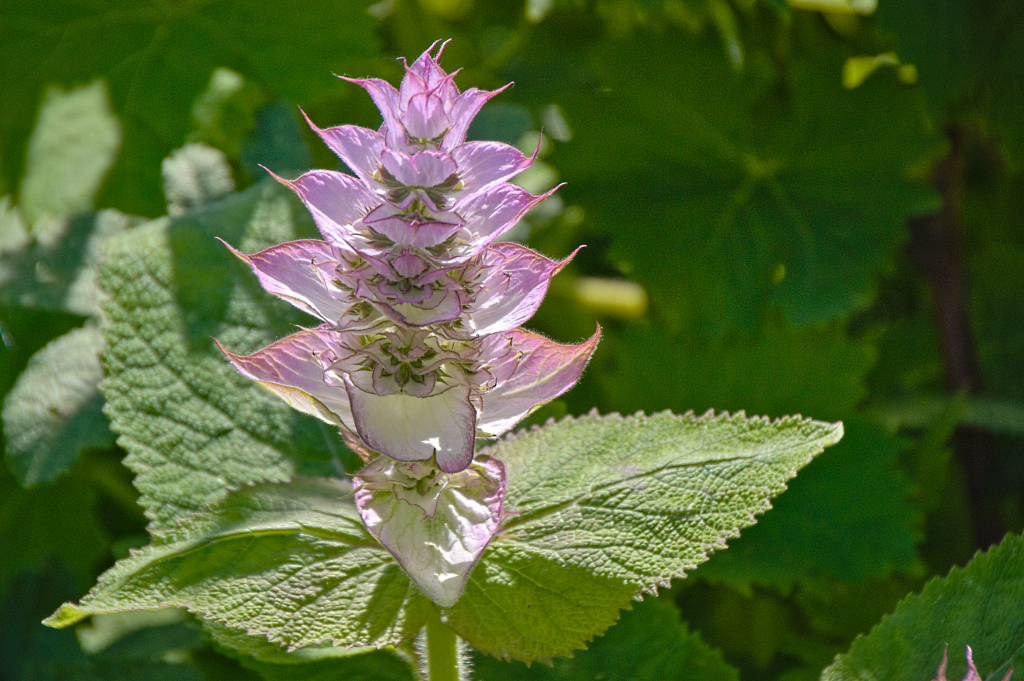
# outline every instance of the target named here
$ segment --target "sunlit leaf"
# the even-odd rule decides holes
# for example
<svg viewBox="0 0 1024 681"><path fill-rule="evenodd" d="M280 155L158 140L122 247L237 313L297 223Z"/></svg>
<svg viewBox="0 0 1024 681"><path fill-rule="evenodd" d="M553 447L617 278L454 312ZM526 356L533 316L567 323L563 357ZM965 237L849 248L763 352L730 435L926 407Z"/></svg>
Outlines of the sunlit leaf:
<svg viewBox="0 0 1024 681"><path fill-rule="evenodd" d="M381 646L406 640L419 631L433 606L418 593L389 554L366 533L351 498L351 486L338 481L300 478L289 484L257 486L232 495L216 514L201 515L182 523L147 548L118 563L78 605L66 604L47 621L54 626L68 626L90 614L172 606L184 607L210 621L265 637L275 644L292 649L329 642L335 646Z"/></svg>
<svg viewBox="0 0 1024 681"><path fill-rule="evenodd" d="M154 531L170 527L175 517L225 497L232 490L259 481L285 481L301 466L323 462L331 469L343 447L337 433L294 411L255 384L240 376L213 345L213 334L234 351L251 352L275 339L296 318L287 305L270 298L214 236L219 235L246 251L295 236L296 217L309 222L284 189L265 183L172 223L164 219L142 227L113 244L100 272L100 283L110 297L104 329L108 344L105 360L108 377L102 385L108 415L121 445L130 452L125 463L137 473L136 482Z"/></svg>
<svg viewBox="0 0 1024 681"><path fill-rule="evenodd" d="M102 332L91 326L72 331L49 344L34 356L3 403L2 419L7 462L20 484L26 487L53 480L72 465L82 450L113 445L113 437L106 417L101 413L102 399L97 385L103 374L100 357L104 342Z"/></svg>
<svg viewBox="0 0 1024 681"><path fill-rule="evenodd" d="M843 427L794 417L773 421L736 415L677 416L664 413L648 417L591 416L561 421L498 443L486 452L505 462L507 479L505 507L510 516L473 574L461 600L446 612L446 623L478 650L503 658L533 661L571 653L610 625L636 592L653 592L690 571L769 507L769 500L785 488L785 482L816 453L839 440Z"/></svg>
<svg viewBox="0 0 1024 681"><path fill-rule="evenodd" d="M49 90L41 103L37 122L28 144L26 163L19 196L19 207L27 222L32 223L44 213L55 215L71 215L90 210L105 175L114 161L120 144L120 126L110 110L106 88L100 80L89 85L66 93L59 90Z"/></svg>

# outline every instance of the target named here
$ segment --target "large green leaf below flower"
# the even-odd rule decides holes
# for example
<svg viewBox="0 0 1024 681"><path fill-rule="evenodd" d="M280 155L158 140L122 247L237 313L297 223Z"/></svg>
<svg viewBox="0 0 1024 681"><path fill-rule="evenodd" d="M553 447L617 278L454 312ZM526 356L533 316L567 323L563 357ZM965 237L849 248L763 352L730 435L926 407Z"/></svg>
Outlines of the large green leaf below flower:
<svg viewBox="0 0 1024 681"><path fill-rule="evenodd" d="M775 421L738 415L677 416L665 413L649 417L592 416L570 419L500 442L488 451L503 460L508 470L505 525L471 575L466 592L454 607L440 611L443 620L476 649L500 657L534 661L571 653L608 628L639 592L652 592L696 566L769 507L769 501L809 458L840 438L842 427L794 417ZM214 512L193 515L157 537L154 544L111 568L79 605L65 604L47 623L63 627L94 613L173 606L188 608L209 621L294 649L329 643L343 647L395 644L416 634L435 607L413 587L399 566L363 528L345 483L327 479L298 478L287 484L254 486L228 496Z"/></svg>

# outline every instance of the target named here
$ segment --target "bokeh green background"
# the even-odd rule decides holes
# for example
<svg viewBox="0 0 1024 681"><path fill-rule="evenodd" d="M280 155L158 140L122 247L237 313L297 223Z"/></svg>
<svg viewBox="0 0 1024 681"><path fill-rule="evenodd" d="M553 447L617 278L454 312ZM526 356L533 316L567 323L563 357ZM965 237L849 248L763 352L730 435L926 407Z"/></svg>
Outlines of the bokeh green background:
<svg viewBox="0 0 1024 681"><path fill-rule="evenodd" d="M450 39L442 60L462 88L514 85L484 108L469 135L534 148L543 130L538 164L519 180L533 192L566 183L510 236L556 258L588 245L555 283L531 326L562 342L580 341L600 322L605 337L579 386L531 420L588 412L741 410L773 416L795 413L847 423L847 437L804 470L764 519L712 560L576 659L537 669L480 659L479 678L678 678L810 679L908 593L1024 524L1024 8L1020 0L882 0L873 14L861 3L758 0L354 0L4 1L0 6L0 197L0 398L4 398L0 510L0 679L163 679L408 678L401 664L379 654L341 668L241 665L181 617L106 622L80 634L44 630L37 622L62 601L77 598L116 557L145 542L145 519L100 406L95 291L89 280L105 235L183 208L165 193L160 161L190 142L222 151L237 190L266 180L260 164L286 174L341 165L300 122L299 106L321 127L349 123L378 127L379 115L362 89L331 75L401 79L399 56L414 58L437 39ZM180 293L202 321L223 261L219 243L191 242L196 289ZM683 637L681 620L713 649L682 652L653 667L639 662Z"/></svg>

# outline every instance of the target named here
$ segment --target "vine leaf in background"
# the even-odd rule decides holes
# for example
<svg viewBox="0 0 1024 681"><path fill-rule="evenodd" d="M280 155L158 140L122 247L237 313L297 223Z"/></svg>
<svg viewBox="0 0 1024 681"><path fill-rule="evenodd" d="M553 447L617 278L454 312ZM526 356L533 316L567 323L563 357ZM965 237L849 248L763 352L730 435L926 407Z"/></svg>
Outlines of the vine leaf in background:
<svg viewBox="0 0 1024 681"><path fill-rule="evenodd" d="M993 124L991 130L1018 160L1024 153L1024 135L1020 121L1020 112L1024 107L1024 74L1019 67L1024 57L1024 24L1020 20L1020 5L1013 0L999 0L982 5L962 4L953 0L908 0L900 3L879 3L877 18L879 26L895 36L900 58L916 67L921 85L938 120L944 123L967 119L977 109Z"/></svg>
<svg viewBox="0 0 1024 681"><path fill-rule="evenodd" d="M567 184L564 197L594 208L587 220L612 237L611 253L623 270L644 285L671 325L697 329L704 335L754 323L767 307L777 307L796 325L820 323L866 307L874 299L876 275L891 270L907 216L935 206L934 192L907 177L907 166L938 153L939 139L926 130L917 91L889 77L876 77L852 91L840 84L841 63L832 37L819 28L800 32L789 69L777 84L765 76L766 68L750 68L738 75L709 39L675 38L668 31L594 49L585 56L596 88L570 88L558 99L576 133L564 157L551 156ZM646 64L640 75L633 66Z"/></svg>

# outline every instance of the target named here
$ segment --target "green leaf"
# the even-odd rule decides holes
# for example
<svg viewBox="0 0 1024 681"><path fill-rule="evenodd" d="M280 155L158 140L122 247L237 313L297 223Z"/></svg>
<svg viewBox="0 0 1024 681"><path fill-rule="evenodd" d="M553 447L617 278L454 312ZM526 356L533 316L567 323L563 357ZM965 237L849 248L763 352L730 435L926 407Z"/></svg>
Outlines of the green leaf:
<svg viewBox="0 0 1024 681"><path fill-rule="evenodd" d="M105 175L115 160L120 142L120 128L116 117L111 113L106 88L101 80L66 93L56 89L48 90L41 103L37 123L28 144L26 163L19 196L19 208L30 224L46 212L52 215L72 215L90 210Z"/></svg>
<svg viewBox="0 0 1024 681"><path fill-rule="evenodd" d="M445 613L447 624L478 650L503 658L533 661L569 654L603 631L636 592L653 592L696 567L769 507L769 500L786 488L784 483L816 454L842 437L842 426L793 417L772 421L738 415L677 416L666 413L648 417L593 416L565 420L503 441L484 451L505 463L507 479L505 509L509 517L472 575L462 599Z"/></svg>
<svg viewBox="0 0 1024 681"><path fill-rule="evenodd" d="M100 260L106 240L129 229L136 220L112 210L106 210L93 214L84 214L74 217L46 215L36 222L17 247L5 250L0 247L0 304L14 306L62 310L83 316L98 315L101 297L96 282L96 263ZM12 223L18 218L17 209L12 209Z"/></svg>
<svg viewBox="0 0 1024 681"><path fill-rule="evenodd" d="M0 22L0 62L6 65L0 77L0 150L8 178L17 177L21 149L42 84L81 82L106 77L115 109L124 124L123 151L106 182L101 202L135 214L155 216L161 213L159 161L184 142L193 103L201 93L215 68L223 66L289 100L308 106L338 85L331 74L349 71L353 60L375 55L374 19L364 11L369 3L362 0L286 0L264 3L235 0L170 4L157 0L135 1L111 0L69 6L25 0L5 1Z"/></svg>
<svg viewBox="0 0 1024 681"><path fill-rule="evenodd" d="M965 646L971 646L980 678L1001 678L1010 667L1021 668L1024 664L1024 610L1019 606L1024 600L1024 537L1010 534L998 545L983 553L978 553L965 568L953 568L947 577L931 580L919 594L909 596L867 634L857 638L847 653L840 655L822 674L821 681L842 681L860 679L933 679L948 644L949 664L946 678L961 679L966 673Z"/></svg>
<svg viewBox="0 0 1024 681"><path fill-rule="evenodd" d="M499 443L487 451L503 460L508 470L505 525L474 571L462 599L442 614L447 625L480 651L531 662L569 653L609 627L639 591L652 592L694 567L768 507L768 501L809 458L841 437L842 427L794 417L773 422L739 415L677 416L662 414L650 417L590 417L569 419ZM228 496L214 512L186 516L157 536L152 545L117 564L78 605L66 604L46 622L65 627L93 613L184 606L209 621L244 633L237 641L243 652L269 655L256 636L292 650L329 643L336 647L398 644L416 634L435 607L414 588L394 559L366 531L352 501L350 485L335 480L298 478L285 485L260 485ZM232 646L235 637L219 632L218 640ZM305 658L326 654L318 648Z"/></svg>
<svg viewBox="0 0 1024 681"><path fill-rule="evenodd" d="M550 157L568 183L564 196L586 209L589 222L611 237L611 261L648 289L654 304L668 311L676 324L709 333L753 323L767 306L780 308L791 322L803 325L831 320L867 306L874 297L876 275L891 270L907 216L936 205L934 192L907 178L907 165L938 151L938 139L926 129L917 93L888 74L849 92L840 83L841 64L848 50L816 24L800 23L784 77L774 77L763 63L738 75L708 38L697 40L668 31L597 43L586 57L590 72L583 92L577 84L557 96L576 135L563 154ZM637 78L636 64L643 64L644 77Z"/></svg>
<svg viewBox="0 0 1024 681"><path fill-rule="evenodd" d="M101 386L113 430L121 435L118 442L130 453L125 462L137 475L136 482L154 532L173 526L174 519L224 498L232 490L262 481L285 481L298 471L321 470L323 464L336 468L343 447L339 434L296 412L235 371L209 338L214 335L235 352L251 352L284 334L290 321L301 319L288 305L265 294L249 271L212 237L219 235L243 250L251 250L295 236L293 216L299 211L303 225L310 220L288 191L272 183L264 183L174 222L163 220L141 227L113 244L100 272L100 284L109 296L104 331L109 346L104 356L108 377Z"/></svg>
<svg viewBox="0 0 1024 681"><path fill-rule="evenodd" d="M261 485L231 495L214 514L198 514L182 522L151 545L115 565L77 605L65 604L45 622L51 626L66 627L91 614L166 607L184 607L208 620L255 636L262 635L277 645L293 649L329 642L338 647L395 644L416 634L433 606L415 590L394 560L365 531L351 499L351 485L336 480L299 478L286 485Z"/></svg>
<svg viewBox="0 0 1024 681"><path fill-rule="evenodd" d="M709 647L698 634L689 632L687 626L679 620L679 612L669 601L649 599L635 605L631 611L624 613L620 622L583 651L578 652L571 658L557 658L551 666L537 664L526 667L518 662L502 663L483 655L477 655L474 661L477 681L587 681L603 678L621 681L739 681L739 672L726 663L719 652Z"/></svg>
<svg viewBox="0 0 1024 681"><path fill-rule="evenodd" d="M788 593L795 584L838 578L854 582L887 576L894 572L912 572L921 567L916 548L923 519L911 500L914 489L897 466L897 457L905 447L904 441L862 421L847 422L844 440L808 466L791 484L789 491L776 502L772 512L730 546L730 550L717 554L699 571L699 576L712 582L723 582L749 596L753 585L769 586Z"/></svg>
<svg viewBox="0 0 1024 681"><path fill-rule="evenodd" d="M91 326L74 330L52 342L35 354L3 403L2 419L7 463L21 485L27 487L52 480L69 468L82 450L114 445L107 418L101 413L102 399L97 385L103 374L100 357L104 342L102 332Z"/></svg>

